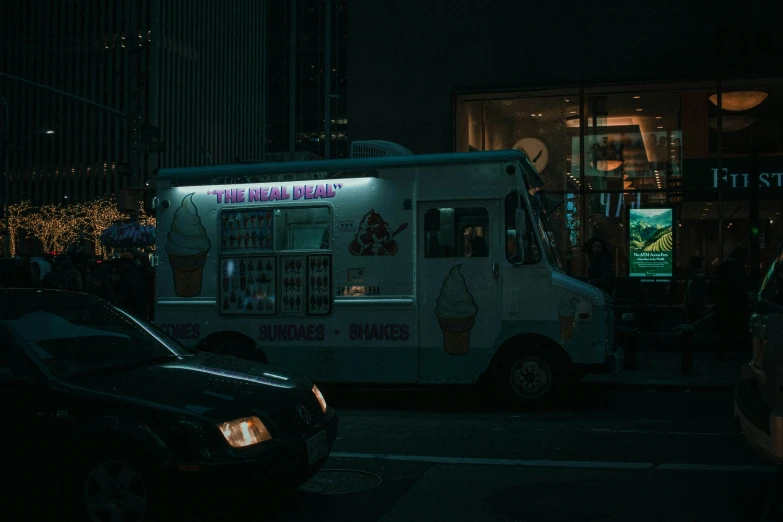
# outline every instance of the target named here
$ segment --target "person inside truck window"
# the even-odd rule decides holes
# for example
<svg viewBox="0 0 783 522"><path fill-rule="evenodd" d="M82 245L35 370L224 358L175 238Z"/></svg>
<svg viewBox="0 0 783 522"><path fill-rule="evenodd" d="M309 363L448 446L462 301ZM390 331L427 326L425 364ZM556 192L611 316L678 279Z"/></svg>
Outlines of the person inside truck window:
<svg viewBox="0 0 783 522"><path fill-rule="evenodd" d="M471 248L471 253L470 257L488 257L489 253L487 244L485 240L482 236L475 236L470 240Z"/></svg>

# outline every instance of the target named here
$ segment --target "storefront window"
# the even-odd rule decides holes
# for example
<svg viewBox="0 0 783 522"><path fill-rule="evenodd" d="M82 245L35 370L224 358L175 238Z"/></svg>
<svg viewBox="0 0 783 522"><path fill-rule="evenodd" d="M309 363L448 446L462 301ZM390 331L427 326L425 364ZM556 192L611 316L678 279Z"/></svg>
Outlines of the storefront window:
<svg viewBox="0 0 783 522"><path fill-rule="evenodd" d="M549 215L556 241L570 275L585 276L588 258L583 246L594 237L612 245L617 277L628 277L628 213L630 209L672 208L673 226L671 241L674 277L686 275L689 256L703 257L708 272L737 245L750 249L754 238L758 239L761 270L765 270L773 258L776 245L783 241L783 129L783 80L733 82L693 82L682 84L595 87L547 92L457 95L456 148L461 151L517 148L526 152L540 171L549 195L564 202ZM759 188L753 197L753 175ZM718 108L720 90L723 107Z"/></svg>

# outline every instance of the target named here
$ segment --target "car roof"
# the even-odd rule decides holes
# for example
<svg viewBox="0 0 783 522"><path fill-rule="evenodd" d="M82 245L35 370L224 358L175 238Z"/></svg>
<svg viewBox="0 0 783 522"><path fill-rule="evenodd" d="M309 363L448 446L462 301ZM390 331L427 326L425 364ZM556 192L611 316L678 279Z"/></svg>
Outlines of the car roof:
<svg viewBox="0 0 783 522"><path fill-rule="evenodd" d="M50 289L6 288L0 288L0 313L12 310L18 311L22 309L38 307L45 308L55 305L66 307L82 306L101 303L103 300L91 294L84 293Z"/></svg>

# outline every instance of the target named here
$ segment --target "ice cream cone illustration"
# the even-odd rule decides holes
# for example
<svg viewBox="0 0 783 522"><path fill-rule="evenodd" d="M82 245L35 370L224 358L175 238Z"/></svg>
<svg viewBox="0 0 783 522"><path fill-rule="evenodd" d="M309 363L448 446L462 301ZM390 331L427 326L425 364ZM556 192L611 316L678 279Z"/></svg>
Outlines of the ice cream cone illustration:
<svg viewBox="0 0 783 522"><path fill-rule="evenodd" d="M575 326L576 305L577 299L571 296L565 295L560 301L558 305L558 311L560 331L560 335L561 339L566 340L573 338Z"/></svg>
<svg viewBox="0 0 783 522"><path fill-rule="evenodd" d="M451 269L449 275L444 279L436 307L436 315L443 333L444 347L447 353L459 355L468 353L470 345L470 336L476 314L478 310L473 297L469 291L460 269L462 265L458 264Z"/></svg>
<svg viewBox="0 0 783 522"><path fill-rule="evenodd" d="M184 197L180 206L175 213L167 241L166 249L172 269L176 294L181 297L193 297L201 294L203 268L206 262L211 245L192 199L195 193L191 193Z"/></svg>

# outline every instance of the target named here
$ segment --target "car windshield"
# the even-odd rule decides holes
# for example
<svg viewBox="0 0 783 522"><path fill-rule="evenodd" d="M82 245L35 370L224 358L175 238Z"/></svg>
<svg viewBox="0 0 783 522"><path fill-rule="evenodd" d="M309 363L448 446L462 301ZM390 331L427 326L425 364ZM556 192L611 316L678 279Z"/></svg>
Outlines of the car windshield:
<svg viewBox="0 0 783 522"><path fill-rule="evenodd" d="M776 252L776 255L762 283L759 293L759 298L776 305L783 306L783 244L780 244Z"/></svg>
<svg viewBox="0 0 783 522"><path fill-rule="evenodd" d="M68 376L92 373L105 370L130 368L136 366L190 355L174 341L162 335L145 323L110 305L99 301L95 301L64 308L61 303L48 306L31 306L4 313L3 323L26 341L33 355L55 375Z"/></svg>

